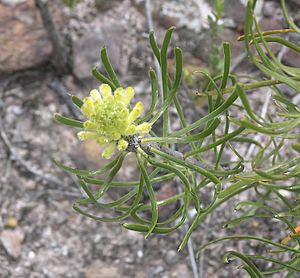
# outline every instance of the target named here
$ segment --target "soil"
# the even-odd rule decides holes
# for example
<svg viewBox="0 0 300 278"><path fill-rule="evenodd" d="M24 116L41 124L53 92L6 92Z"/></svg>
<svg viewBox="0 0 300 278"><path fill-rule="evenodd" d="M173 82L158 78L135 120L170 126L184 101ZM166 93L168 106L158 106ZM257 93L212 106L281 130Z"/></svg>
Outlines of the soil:
<svg viewBox="0 0 300 278"><path fill-rule="evenodd" d="M125 230L120 223L100 223L81 216L72 209L73 201L83 195L76 178L58 169L50 159L55 158L68 165L84 168L96 168L106 163L101 157L97 146L92 143L79 143L74 130L55 123L53 116L57 113L72 117L72 112L65 100L49 85L59 79L51 65L48 46L43 33L41 39L47 51L47 59L35 59L34 55L19 68L17 64L4 71L0 80L1 97L0 102L0 205L0 277L59 278L111 278L194 277L187 248L178 254L177 249L185 233L184 227L168 235L151 236L146 240L143 234ZM148 102L150 89L147 74L148 68L154 65L147 39L148 31L144 1L134 0L104 1L87 0L71 10L55 0L65 17L64 23L59 25L60 33L68 35L73 43L74 67L74 76L63 76L59 82L67 92L82 97L86 96L91 88L100 84L90 76L92 65L99 64L99 52L102 45L106 47L124 87L129 85L135 87L138 99ZM185 53L185 66L192 69L208 66L203 54L208 33L205 23L201 21L192 0L188 5L185 0L175 1L153 1L153 17L157 39L161 41L166 27L178 23L172 44L181 46ZM249 191L216 210L205 222L201 223L192 236L195 253L203 243L221 236L237 234L254 234L279 240L286 235L282 224L276 220L262 221L258 220L243 224L235 229L222 228L223 223L237 215L233 206L239 201L251 198L254 194ZM268 250L263 244L232 240L217 244L202 253L203 272L201 277L247 277L235 261L225 266L221 257L226 251L234 249L248 253L260 252L265 255ZM206 105L186 96L186 91L191 91L185 82L179 96L189 123L206 112ZM226 29L226 38L231 38L236 58L243 52L243 46L234 40L238 35L241 15L233 14L231 9L226 17L233 19L233 25ZM132 156L118 177L123 180L138 179L137 167ZM246 64L234 60L236 73L256 75L255 69ZM158 185L157 194L163 197L174 193L174 183ZM258 93L250 97L252 104L260 110L265 98ZM264 12L261 17L269 19L268 26L278 20L276 13ZM277 9L277 1L265 1L269 8ZM172 128L176 129L180 125L174 114ZM16 1L12 5L23 5L25 1ZM0 5L9 5L4 1L0 1ZM292 58L293 65L300 63ZM111 199L117 193L111 192Z"/></svg>

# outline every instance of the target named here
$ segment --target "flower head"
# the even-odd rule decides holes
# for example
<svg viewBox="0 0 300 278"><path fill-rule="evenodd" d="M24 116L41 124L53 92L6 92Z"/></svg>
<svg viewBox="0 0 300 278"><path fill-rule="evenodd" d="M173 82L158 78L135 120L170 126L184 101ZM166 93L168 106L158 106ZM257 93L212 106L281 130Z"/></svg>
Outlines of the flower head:
<svg viewBox="0 0 300 278"><path fill-rule="evenodd" d="M125 88L127 89L117 88L113 93L110 86L106 84L102 84L99 88L99 91L94 89L90 92L90 96L85 98L81 107L81 112L89 119L84 122L84 130L78 133L79 140L95 139L99 145L106 145L106 148L101 155L106 158L110 158L113 154L117 146L117 150L125 150L128 145L126 138L131 135L142 135L150 132L151 126L149 123L145 122L137 125L135 122L141 115L144 109L143 102L138 102L131 110L129 107L130 102L134 95L134 89L130 87Z"/></svg>

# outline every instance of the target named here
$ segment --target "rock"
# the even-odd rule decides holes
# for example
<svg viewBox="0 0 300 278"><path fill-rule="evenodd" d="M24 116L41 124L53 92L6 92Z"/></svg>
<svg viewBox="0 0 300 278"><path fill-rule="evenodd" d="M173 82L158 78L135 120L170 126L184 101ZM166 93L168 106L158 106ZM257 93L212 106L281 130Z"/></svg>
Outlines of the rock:
<svg viewBox="0 0 300 278"><path fill-rule="evenodd" d="M144 255L142 250L138 250L137 252L137 256L138 258L142 258Z"/></svg>
<svg viewBox="0 0 300 278"><path fill-rule="evenodd" d="M283 61L286 65L298 68L300 67L300 57L299 53L297 53L290 49L288 49L286 54L284 55L283 60Z"/></svg>
<svg viewBox="0 0 300 278"><path fill-rule="evenodd" d="M171 27L172 25L178 28L184 27L194 31L194 32L199 33L203 27L205 28L209 27L207 21L208 16L212 14L212 9L210 5L204 1L176 1L176 5L173 1L161 1L161 6L159 12L160 16L158 20L161 25L165 28Z"/></svg>
<svg viewBox="0 0 300 278"><path fill-rule="evenodd" d="M219 36L222 42L230 42L231 50L231 55L232 57L236 57L241 54L244 53L244 45L242 42L238 42L237 39L237 38L239 35L237 33L230 29L225 29L221 31Z"/></svg>
<svg viewBox="0 0 300 278"><path fill-rule="evenodd" d="M283 27L282 23L278 20L274 18L263 18L259 21L259 25L261 29L261 31L274 30L278 29L282 29Z"/></svg>
<svg viewBox="0 0 300 278"><path fill-rule="evenodd" d="M27 0L2 0L1 2L0 0L0 4L2 2L3 4L12 6L18 4L23 3Z"/></svg>
<svg viewBox="0 0 300 278"><path fill-rule="evenodd" d="M74 42L74 72L76 76L82 79L88 79L93 78L91 73L92 69L95 65L101 66L102 64L100 60L100 52L102 47L106 47L109 58L114 69L117 73L121 73L123 75L127 72L128 62L128 57L124 57L122 53L122 49L124 36L124 30L122 26L104 24L102 31L95 32L95 31L88 32L83 36L75 41ZM99 68L104 72L106 71L102 68Z"/></svg>
<svg viewBox="0 0 300 278"><path fill-rule="evenodd" d="M35 272L31 272L29 278L45 278L46 276L44 274Z"/></svg>
<svg viewBox="0 0 300 278"><path fill-rule="evenodd" d="M138 271L140 272L136 272L134 275L134 278L148 278L147 274L143 271Z"/></svg>
<svg viewBox="0 0 300 278"><path fill-rule="evenodd" d="M35 7L34 0L27 0L25 1L15 0L0 1L0 54L0 72L11 72L21 70L39 65L50 59L52 51L52 46L47 34L43 26L38 9ZM55 23L62 23L61 17L57 9L52 13ZM51 5L55 1L51 1Z"/></svg>
<svg viewBox="0 0 300 278"><path fill-rule="evenodd" d="M186 55L195 51L201 42L201 36L197 35L194 31L187 28L181 28L175 31L178 33L179 38L178 43L176 43L177 46L181 48L184 54Z"/></svg>
<svg viewBox="0 0 300 278"><path fill-rule="evenodd" d="M120 26L120 24L108 24L106 23L102 26L103 30L105 45L107 48L107 52L112 65L115 71L117 72L118 76L125 76L128 72L128 66L130 53L129 49L125 49L129 46L125 42L128 38L126 35L126 31L129 32L124 26ZM130 16L134 17L137 15L130 10Z"/></svg>
<svg viewBox="0 0 300 278"><path fill-rule="evenodd" d="M20 230L4 230L1 234L1 242L4 248L7 252L12 258L17 259L20 257L21 253L21 242L23 241L24 237L24 233Z"/></svg>
<svg viewBox="0 0 300 278"><path fill-rule="evenodd" d="M164 28L167 29L173 26L176 26L176 24L178 21L178 17L174 16L176 15L161 14L159 20L160 25Z"/></svg>
<svg viewBox="0 0 300 278"><path fill-rule="evenodd" d="M157 265L153 271L153 275L154 277L159 275L160 276L162 272L166 271L165 270L163 266L159 265Z"/></svg>
<svg viewBox="0 0 300 278"><path fill-rule="evenodd" d="M93 67L94 66L99 63L100 59L100 50L104 45L104 40L102 32L91 32L86 34L74 42L74 72L76 76L83 79L87 78L91 78L92 76L91 72Z"/></svg>
<svg viewBox="0 0 300 278"><path fill-rule="evenodd" d="M86 268L85 275L86 278L121 278L122 276L119 272L118 268L115 266L101 262L102 261L96 261L91 265Z"/></svg>
<svg viewBox="0 0 300 278"><path fill-rule="evenodd" d="M169 265L171 265L175 264L179 261L180 257L178 252L174 250L168 250L164 256L164 258L165 262Z"/></svg>
<svg viewBox="0 0 300 278"><path fill-rule="evenodd" d="M274 30L278 29L282 29L283 27L282 23L278 20L274 18L263 18L259 21L259 25L261 29L261 31ZM272 52L277 53L282 49L281 45L276 43L268 43L268 45L272 51Z"/></svg>
<svg viewBox="0 0 300 278"><path fill-rule="evenodd" d="M286 52L283 57L283 62L289 66L298 67L300 67L300 55L291 49L286 49ZM299 45L300 43L300 39L298 34L296 32L295 34L291 33L288 38L289 41L297 45Z"/></svg>
<svg viewBox="0 0 300 278"><path fill-rule="evenodd" d="M134 258L131 256L127 256L124 260L125 263L129 264L133 264L134 262Z"/></svg>
<svg viewBox="0 0 300 278"><path fill-rule="evenodd" d="M129 0L131 1L131 5L135 7L137 9L139 9L137 10L145 15L145 0ZM157 1L152 1L153 6L155 6L156 2ZM152 13L153 11L153 7L151 7L152 9Z"/></svg>
<svg viewBox="0 0 300 278"><path fill-rule="evenodd" d="M16 228L18 224L18 220L14 217L11 217L7 219L5 226L12 229Z"/></svg>
<svg viewBox="0 0 300 278"><path fill-rule="evenodd" d="M135 155L133 154L128 154L125 159L121 168L117 174L115 180L124 181L132 181L139 180L139 176L140 174L138 166ZM118 188L112 188L114 189L108 191L107 193L109 197L113 200L117 200L118 199L122 196L129 192L129 189L120 187Z"/></svg>
<svg viewBox="0 0 300 278"><path fill-rule="evenodd" d="M113 158L110 160L104 159L101 154L104 147L96 143L96 141L90 140L80 142L80 143L76 150L71 155L74 161L77 168L82 169L96 169L109 163ZM139 180L139 172L135 156L132 154L128 154L125 159L121 168L117 174L114 180L125 181L132 181ZM128 188L119 187L114 189L107 192L108 196L114 200L119 198L128 192ZM116 150L115 155L117 155L120 153Z"/></svg>
<svg viewBox="0 0 300 278"><path fill-rule="evenodd" d="M139 170L135 155L132 153L128 153L124 161L121 169L120 169L116 177L118 179L116 180L124 181L128 181L139 180L140 171Z"/></svg>
<svg viewBox="0 0 300 278"><path fill-rule="evenodd" d="M82 169L96 169L103 165L107 163L106 159L102 158L101 153L101 146L96 143L96 142L92 140L89 140L81 142L80 143L76 150L71 155L75 163L77 168Z"/></svg>
<svg viewBox="0 0 300 278"><path fill-rule="evenodd" d="M265 2L263 8L263 14L264 16L270 18L268 17L273 17L275 13L277 8L278 8L278 4L272 1L267 1L269 2Z"/></svg>
<svg viewBox="0 0 300 278"><path fill-rule="evenodd" d="M7 278L12 277L11 274L11 272L7 269L3 268L3 265L0 269L0 278Z"/></svg>
<svg viewBox="0 0 300 278"><path fill-rule="evenodd" d="M171 197L177 194L176 186L173 182L172 184L168 183L161 183L158 191L156 197L157 201L161 201ZM159 207L159 214L160 220L165 220L171 216L175 211L178 203L176 202L173 203L169 205Z"/></svg>
<svg viewBox="0 0 300 278"><path fill-rule="evenodd" d="M229 42L231 47L232 58L233 57L237 57L239 54L244 53L244 45L242 42L238 42L237 39L239 35L234 31L226 28L227 29L222 29L220 33L219 33L215 43L215 47L220 47L218 46L222 44L222 42ZM194 52L194 55L201 60L207 63L209 62L209 59L212 46L212 41L210 36L209 31L208 32L204 32L200 35L200 39L197 47ZM221 50L219 54L222 58L222 54Z"/></svg>
<svg viewBox="0 0 300 278"><path fill-rule="evenodd" d="M245 6L238 0L227 0L225 5L224 6L224 16L232 19L236 25L237 26L244 23L245 15Z"/></svg>
<svg viewBox="0 0 300 278"><path fill-rule="evenodd" d="M118 2L122 2L124 0L109 0L111 1L103 0L95 0L95 5L98 11L103 12L109 11L108 10L113 8L114 6L118 4Z"/></svg>
<svg viewBox="0 0 300 278"><path fill-rule="evenodd" d="M298 0L288 0L287 3L291 2L290 3L290 5L298 5L296 6L300 7L300 4Z"/></svg>
<svg viewBox="0 0 300 278"><path fill-rule="evenodd" d="M186 264L175 264L169 272L167 277L178 278L184 277L187 278L192 278L193 276L191 272Z"/></svg>

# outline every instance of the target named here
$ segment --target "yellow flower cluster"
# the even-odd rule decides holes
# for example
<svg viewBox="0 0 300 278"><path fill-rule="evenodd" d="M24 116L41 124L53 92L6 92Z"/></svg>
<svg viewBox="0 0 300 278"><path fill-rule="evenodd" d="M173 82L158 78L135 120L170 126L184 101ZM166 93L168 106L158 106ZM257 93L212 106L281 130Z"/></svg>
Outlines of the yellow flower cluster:
<svg viewBox="0 0 300 278"><path fill-rule="evenodd" d="M142 135L150 132L151 126L148 122L137 125L134 123L138 117L142 114L144 107L142 102L137 102L131 111L129 107L130 102L134 95L134 89L130 87L125 88L127 89L117 88L113 93L110 86L106 84L102 84L99 88L99 91L95 89L90 92L90 96L85 98L81 107L81 112L89 119L84 122L84 130L78 133L79 140L95 139L99 145L106 145L106 147L102 154L103 157L109 159L113 154L116 148L119 150L125 150L128 146L127 137L131 135Z"/></svg>

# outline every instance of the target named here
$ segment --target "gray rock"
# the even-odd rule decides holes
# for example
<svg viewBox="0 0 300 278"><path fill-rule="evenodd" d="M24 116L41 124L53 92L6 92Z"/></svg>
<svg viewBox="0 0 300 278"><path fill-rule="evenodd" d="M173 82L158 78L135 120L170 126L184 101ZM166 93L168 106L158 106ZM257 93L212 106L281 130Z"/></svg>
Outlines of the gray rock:
<svg viewBox="0 0 300 278"><path fill-rule="evenodd" d="M2 3L6 5L14 6L14 5L22 3L26 1L27 0L1 0L0 3Z"/></svg>
<svg viewBox="0 0 300 278"><path fill-rule="evenodd" d="M236 25L237 26L244 23L245 11L245 6L238 0L226 0L226 4L224 6L224 16L232 19ZM233 7L235 8L232 8Z"/></svg>
<svg viewBox="0 0 300 278"><path fill-rule="evenodd" d="M278 6L275 2L271 1L267 1L269 2L265 2L263 8L263 15L267 17L273 17L275 13Z"/></svg>
<svg viewBox="0 0 300 278"><path fill-rule="evenodd" d="M177 251L173 250L168 250L166 254L165 255L164 259L167 264L169 265L173 265L177 263L179 261L180 257L179 253Z"/></svg>
<svg viewBox="0 0 300 278"><path fill-rule="evenodd" d="M74 43L74 72L78 78L91 78L91 70L95 65L99 63L100 55L100 50L104 45L103 34L100 32L90 32L78 39Z"/></svg>
<svg viewBox="0 0 300 278"><path fill-rule="evenodd" d="M182 263L178 263L172 267L170 271L168 271L167 276L168 277L180 278L182 277L186 278L190 278L194 277L190 270L189 269L187 265L187 264ZM208 275L204 277L213 277ZM227 276L222 276L225 277Z"/></svg>
<svg viewBox="0 0 300 278"><path fill-rule="evenodd" d="M109 11L108 10L113 8L117 3L118 5L118 2L122 2L124 0L109 0L111 1L103 0L95 0L95 5L98 11L103 12Z"/></svg>
<svg viewBox="0 0 300 278"><path fill-rule="evenodd" d="M38 10L35 6L33 1L27 0L25 1L9 0L1 1L0 2L0 54L0 72L12 72L36 66L41 64L50 59L52 52L52 45L48 38L48 35L43 26ZM54 8L52 15L54 22L59 26L61 25L62 21L61 13L51 0L51 8Z"/></svg>
<svg viewBox="0 0 300 278"><path fill-rule="evenodd" d="M156 265L155 271L154 269L153 274L154 276L159 275L163 272L165 271L164 267L160 265L158 265L157 267Z"/></svg>
<svg viewBox="0 0 300 278"><path fill-rule="evenodd" d="M294 50L288 49L287 53L284 55L283 59L284 63L285 63L289 66L295 67L297 67L295 68L300 67L300 55L293 51Z"/></svg>
<svg viewBox="0 0 300 278"><path fill-rule="evenodd" d="M3 278L7 278L11 277L11 273L8 269L4 268L3 269L3 265L0 269L0 277Z"/></svg>
<svg viewBox="0 0 300 278"><path fill-rule="evenodd" d="M3 246L6 251L12 258L17 259L20 257L21 253L21 242L23 241L24 237L24 233L19 230L4 230L1 234L1 235L0 239Z"/></svg>
<svg viewBox="0 0 300 278"><path fill-rule="evenodd" d="M96 261L91 265L86 268L85 275L86 278L120 278L122 277L117 267L112 265L107 264L100 261Z"/></svg>

